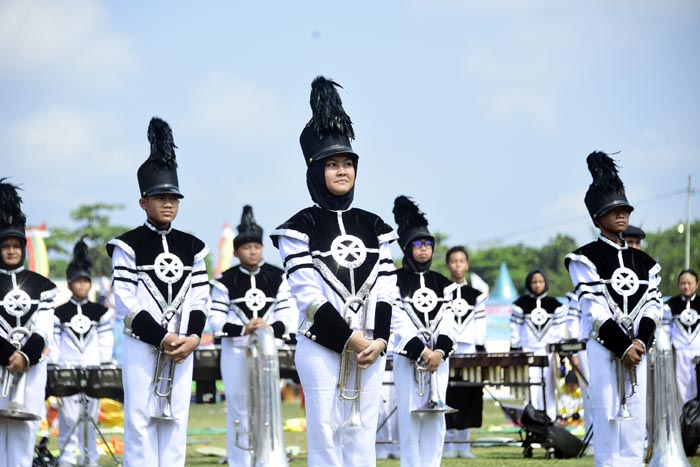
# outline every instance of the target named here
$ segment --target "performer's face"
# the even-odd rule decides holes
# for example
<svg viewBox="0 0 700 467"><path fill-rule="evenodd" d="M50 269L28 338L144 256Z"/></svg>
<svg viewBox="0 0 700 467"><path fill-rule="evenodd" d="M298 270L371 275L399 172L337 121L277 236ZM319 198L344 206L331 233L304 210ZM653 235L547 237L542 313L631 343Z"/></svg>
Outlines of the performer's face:
<svg viewBox="0 0 700 467"><path fill-rule="evenodd" d="M249 270L255 269L262 260L263 245L256 242L248 242L235 249L234 256L239 259L242 266Z"/></svg>
<svg viewBox="0 0 700 467"><path fill-rule="evenodd" d="M623 206L619 206L612 209L597 218L597 224L601 229L613 234L620 234L628 227L629 219L629 207Z"/></svg>
<svg viewBox="0 0 700 467"><path fill-rule="evenodd" d="M91 281L87 278L81 277L69 282L68 286L73 295L73 298L77 301L83 300L87 297L91 287Z"/></svg>
<svg viewBox="0 0 700 467"><path fill-rule="evenodd" d="M424 238L420 239L412 240L412 254L413 260L420 264L428 262L432 258L433 250L433 240L428 238Z"/></svg>
<svg viewBox="0 0 700 467"><path fill-rule="evenodd" d="M697 280L695 276L689 273L684 273L679 277L678 284L679 289L682 294L686 297L692 297L696 290L697 290L698 284Z"/></svg>
<svg viewBox="0 0 700 467"><path fill-rule="evenodd" d="M20 239L15 237L9 237L2 240L1 247L0 246L2 260L5 265L11 267L19 266L22 259L23 248Z"/></svg>
<svg viewBox="0 0 700 467"><path fill-rule="evenodd" d="M636 236L625 236L624 238L627 243L628 246L635 249L641 249L641 238Z"/></svg>
<svg viewBox="0 0 700 467"><path fill-rule="evenodd" d="M140 206L146 211L149 221L155 226L159 228L167 227L176 217L178 212L180 200L177 196L170 194L157 194L140 199Z"/></svg>
<svg viewBox="0 0 700 467"><path fill-rule="evenodd" d="M531 292L535 295L540 295L544 292L546 284L544 277L540 273L535 273L532 277L530 282L530 286Z"/></svg>
<svg viewBox="0 0 700 467"><path fill-rule="evenodd" d="M325 179L328 190L335 195L345 195L352 189L355 179L355 170L353 161L350 156L341 154L329 157L325 159Z"/></svg>
<svg viewBox="0 0 700 467"><path fill-rule="evenodd" d="M469 269L469 264L465 254L461 251L454 251L450 256L447 265L453 280L462 282L466 273Z"/></svg>

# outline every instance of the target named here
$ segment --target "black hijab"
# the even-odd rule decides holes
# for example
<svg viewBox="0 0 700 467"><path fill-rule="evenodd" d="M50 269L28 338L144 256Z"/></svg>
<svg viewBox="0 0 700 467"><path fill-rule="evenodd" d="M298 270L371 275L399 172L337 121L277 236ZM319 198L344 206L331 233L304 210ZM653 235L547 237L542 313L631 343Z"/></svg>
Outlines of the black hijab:
<svg viewBox="0 0 700 467"><path fill-rule="evenodd" d="M307 168L306 177L307 187L313 201L323 209L330 210L348 210L353 202L355 183L348 193L341 195L334 195L328 190L325 179L325 157L324 159L316 160L309 164ZM351 155L355 172L355 176L357 176L358 157L355 154Z"/></svg>
<svg viewBox="0 0 700 467"><path fill-rule="evenodd" d="M548 280L546 275L543 270L537 269L533 269L527 276L525 281L525 285L526 289L530 295L536 298L543 297L547 293L549 286ZM535 274L541 274L544 280L545 284L543 292L539 295L534 294L531 288L531 283L532 279Z"/></svg>

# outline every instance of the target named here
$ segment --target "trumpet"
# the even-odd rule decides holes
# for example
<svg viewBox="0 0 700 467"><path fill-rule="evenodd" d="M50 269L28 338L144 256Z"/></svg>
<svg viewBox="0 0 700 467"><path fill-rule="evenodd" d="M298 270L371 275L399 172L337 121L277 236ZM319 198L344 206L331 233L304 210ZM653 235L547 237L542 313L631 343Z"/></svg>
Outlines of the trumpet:
<svg viewBox="0 0 700 467"><path fill-rule="evenodd" d="M628 368L631 390L629 394L626 393L624 381L624 376L625 368L621 360L613 357L616 362L616 366L618 389L620 400L617 413L613 419L619 421L636 419L630 413L626 405L627 398L631 397L635 394L637 385L637 377L636 368ZM634 341L633 325L632 321L626 314L620 318L619 323L623 328L630 339Z"/></svg>
<svg viewBox="0 0 700 467"><path fill-rule="evenodd" d="M177 420L172 411L171 399L176 363L165 354L165 350L161 348L157 350L157 356L152 381L153 386L154 384L153 394L158 401L162 401L161 412L151 416L151 419L167 421ZM181 318L181 312L174 308L168 308L164 314L162 325L166 327L171 319L176 319L176 324L175 329L179 330Z"/></svg>
<svg viewBox="0 0 700 467"><path fill-rule="evenodd" d="M615 359L618 389L619 399L619 403L617 412L613 419L619 421L632 420L636 419L630 413L627 406L627 398L634 394L634 385L633 388L633 392L629 396L626 392L624 381L624 374L625 370L624 365L620 359L613 357ZM634 370L630 370L630 378L632 375Z"/></svg>
<svg viewBox="0 0 700 467"><path fill-rule="evenodd" d="M412 410L412 413L453 413L458 411L444 403L440 397L436 372L429 372L429 399L424 405L417 409ZM414 375L417 385L416 391L418 396L421 397L425 394L425 377L428 370L428 366L422 363L419 358L414 365ZM434 350L433 338L433 334L428 328L422 328L418 331L425 339L430 350Z"/></svg>
<svg viewBox="0 0 700 467"><path fill-rule="evenodd" d="M284 444L283 423L279 393L279 368L278 353L271 327L262 327L257 329L251 334L246 356L248 371L248 418L250 422L250 426L247 432L240 431L240 420L235 421L236 430L235 443L241 449L251 451L252 455L251 466L258 467L271 466L288 467L288 461ZM242 445L239 441L239 436L243 433L247 434L247 446Z"/></svg>
<svg viewBox="0 0 700 467"><path fill-rule="evenodd" d="M343 426L355 428L367 428L361 418L360 407L360 397L362 386L361 378L362 376L362 370L358 364L356 368L354 389L348 389L347 385L347 381L350 371L350 359L352 351L347 348L342 351L340 364L338 381L337 385L339 399L352 402L350 415L343 425ZM352 305L359 304L361 308L360 311L363 315L361 331L366 338L367 320L367 305L365 301L357 297L353 297L346 302L343 309L343 317L350 326L352 322Z"/></svg>
<svg viewBox="0 0 700 467"><path fill-rule="evenodd" d="M23 372L16 384L14 383L15 375L8 368L2 367L2 374L3 383L1 393L3 398L8 397L14 385L14 394L10 402L9 409L0 410L0 418L10 419L24 421L33 421L42 419L37 415L30 413L25 406L26 379L27 373ZM22 339L28 337L31 333L27 328L21 327L15 327L9 332L10 342L18 351L21 347L21 343Z"/></svg>

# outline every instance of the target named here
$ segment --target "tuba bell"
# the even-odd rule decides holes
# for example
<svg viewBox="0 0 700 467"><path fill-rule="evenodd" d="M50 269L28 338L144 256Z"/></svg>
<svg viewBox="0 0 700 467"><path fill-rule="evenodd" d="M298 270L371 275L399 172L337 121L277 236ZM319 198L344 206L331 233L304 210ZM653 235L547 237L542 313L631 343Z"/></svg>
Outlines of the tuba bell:
<svg viewBox="0 0 700 467"><path fill-rule="evenodd" d="M649 440L649 445L653 447L653 452L648 467L690 467L684 450L680 427L680 418L678 396L675 375L672 346L668 335L660 325L655 332L654 404L653 411L654 427L653 436Z"/></svg>
<svg viewBox="0 0 700 467"><path fill-rule="evenodd" d="M280 380L278 354L273 332L271 327L260 327L251 334L247 350L248 384L248 417L250 425L247 432L240 430L240 421L236 419L236 447L252 452L251 467L288 467L288 460L284 445L282 416L279 385ZM243 434L247 435L247 445L242 445L239 438Z"/></svg>
<svg viewBox="0 0 700 467"><path fill-rule="evenodd" d="M8 397L14 386L14 392L10 402L9 409L0 410L0 418L22 421L34 421L42 419L38 415L30 413L26 407L24 401L26 389L26 379L27 375L26 371L22 373L17 382L15 384L15 374L5 367L2 367L2 381L3 379L1 394L3 398ZM21 327L15 327L9 332L10 342L16 349L20 350L22 339L28 337L31 333L27 328Z"/></svg>
<svg viewBox="0 0 700 467"><path fill-rule="evenodd" d="M417 409L412 410L412 413L453 413L458 411L445 403L440 397L436 371L429 373L429 398L427 402ZM421 398L425 393L425 378L428 371L428 367L422 363L419 358L414 365L414 375L417 385L417 393ZM421 328L419 332L426 340L429 348L433 351L433 334L428 328Z"/></svg>

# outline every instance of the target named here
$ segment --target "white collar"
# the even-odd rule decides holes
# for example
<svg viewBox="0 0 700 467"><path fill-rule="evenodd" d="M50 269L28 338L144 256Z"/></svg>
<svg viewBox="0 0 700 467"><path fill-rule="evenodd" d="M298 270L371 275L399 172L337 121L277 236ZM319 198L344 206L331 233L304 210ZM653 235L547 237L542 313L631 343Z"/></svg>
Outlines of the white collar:
<svg viewBox="0 0 700 467"><path fill-rule="evenodd" d="M623 239L622 238L623 245L620 245L612 241L603 235L599 235L599 240L600 240L615 248L619 250L624 250L628 249L628 247L627 242Z"/></svg>
<svg viewBox="0 0 700 467"><path fill-rule="evenodd" d="M151 230L161 235L165 235L169 234L172 229L172 223L170 223L170 226L165 230L161 230L156 227L153 225L147 220L143 224Z"/></svg>
<svg viewBox="0 0 700 467"><path fill-rule="evenodd" d="M14 269L0 269L0 273L8 275L15 274L24 271L24 265L20 265L20 266Z"/></svg>

